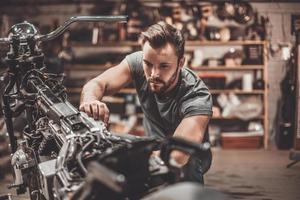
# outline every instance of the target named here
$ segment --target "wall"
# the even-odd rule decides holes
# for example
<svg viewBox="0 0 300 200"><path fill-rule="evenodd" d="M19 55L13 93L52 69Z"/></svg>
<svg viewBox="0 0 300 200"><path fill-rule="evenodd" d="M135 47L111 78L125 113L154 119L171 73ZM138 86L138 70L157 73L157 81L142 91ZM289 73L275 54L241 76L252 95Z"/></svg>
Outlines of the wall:
<svg viewBox="0 0 300 200"><path fill-rule="evenodd" d="M265 16L268 16L270 20L270 38L269 38L271 46L273 45L294 43L295 39L291 34L291 14L300 14L300 3L252 3L253 7L257 9L259 13ZM281 95L280 87L280 83L285 73L285 66L288 63L281 58L281 52L279 52L274 56L269 55L269 66L268 68L269 78L269 125L270 135L274 137L274 121L276 114L277 103Z"/></svg>

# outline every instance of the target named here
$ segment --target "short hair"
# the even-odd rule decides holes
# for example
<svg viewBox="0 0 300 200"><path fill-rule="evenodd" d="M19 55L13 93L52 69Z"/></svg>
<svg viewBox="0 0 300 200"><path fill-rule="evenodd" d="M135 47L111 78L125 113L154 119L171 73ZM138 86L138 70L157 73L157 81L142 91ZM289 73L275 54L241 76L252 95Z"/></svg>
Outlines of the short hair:
<svg viewBox="0 0 300 200"><path fill-rule="evenodd" d="M159 48L163 47L169 43L175 47L176 54L178 58L179 59L183 58L184 52L185 41L181 31L163 21L161 21L157 23L150 26L146 31L141 33L141 37L143 46L147 41L148 41L151 47L157 49L155 48Z"/></svg>

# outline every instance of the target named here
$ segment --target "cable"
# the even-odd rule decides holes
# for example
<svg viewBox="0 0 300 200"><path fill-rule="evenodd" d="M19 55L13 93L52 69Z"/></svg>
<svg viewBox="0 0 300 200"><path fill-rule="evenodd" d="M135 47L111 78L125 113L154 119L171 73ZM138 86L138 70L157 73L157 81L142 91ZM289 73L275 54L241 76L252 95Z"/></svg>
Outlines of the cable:
<svg viewBox="0 0 300 200"><path fill-rule="evenodd" d="M94 139L90 134L89 138L90 136L91 140L85 144L85 145L79 153L78 152L77 159L78 163L85 175L86 173L87 175L87 170L84 165L82 161L82 155L85 150L90 144L94 142Z"/></svg>

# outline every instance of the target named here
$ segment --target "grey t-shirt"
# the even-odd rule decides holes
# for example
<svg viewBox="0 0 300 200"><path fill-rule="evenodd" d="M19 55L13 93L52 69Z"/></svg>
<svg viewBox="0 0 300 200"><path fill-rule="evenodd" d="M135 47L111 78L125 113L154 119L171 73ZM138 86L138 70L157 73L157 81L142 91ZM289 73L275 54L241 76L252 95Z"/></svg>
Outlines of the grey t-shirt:
<svg viewBox="0 0 300 200"><path fill-rule="evenodd" d="M208 90L203 81L189 69L185 68L181 69L181 78L176 90L174 97L164 101L160 100L149 88L144 74L143 65L143 51L139 51L126 56L126 59L130 68L134 86L135 86L144 115L144 119L143 124L145 129L146 135L155 136L161 138L169 137L173 135L177 127L184 118L197 115L212 115L212 100L211 95ZM208 136L206 133L203 140L208 142Z"/></svg>

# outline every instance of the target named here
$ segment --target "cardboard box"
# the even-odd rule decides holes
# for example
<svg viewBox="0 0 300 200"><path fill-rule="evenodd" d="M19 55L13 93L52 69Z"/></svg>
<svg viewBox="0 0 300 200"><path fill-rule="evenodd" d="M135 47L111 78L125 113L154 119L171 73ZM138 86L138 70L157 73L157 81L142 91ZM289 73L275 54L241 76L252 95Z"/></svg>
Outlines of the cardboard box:
<svg viewBox="0 0 300 200"><path fill-rule="evenodd" d="M222 133L221 136L221 143L223 148L226 149L257 149L262 147L263 145L263 135L260 133L256 132L252 132L248 133L249 132L237 132L235 133Z"/></svg>

